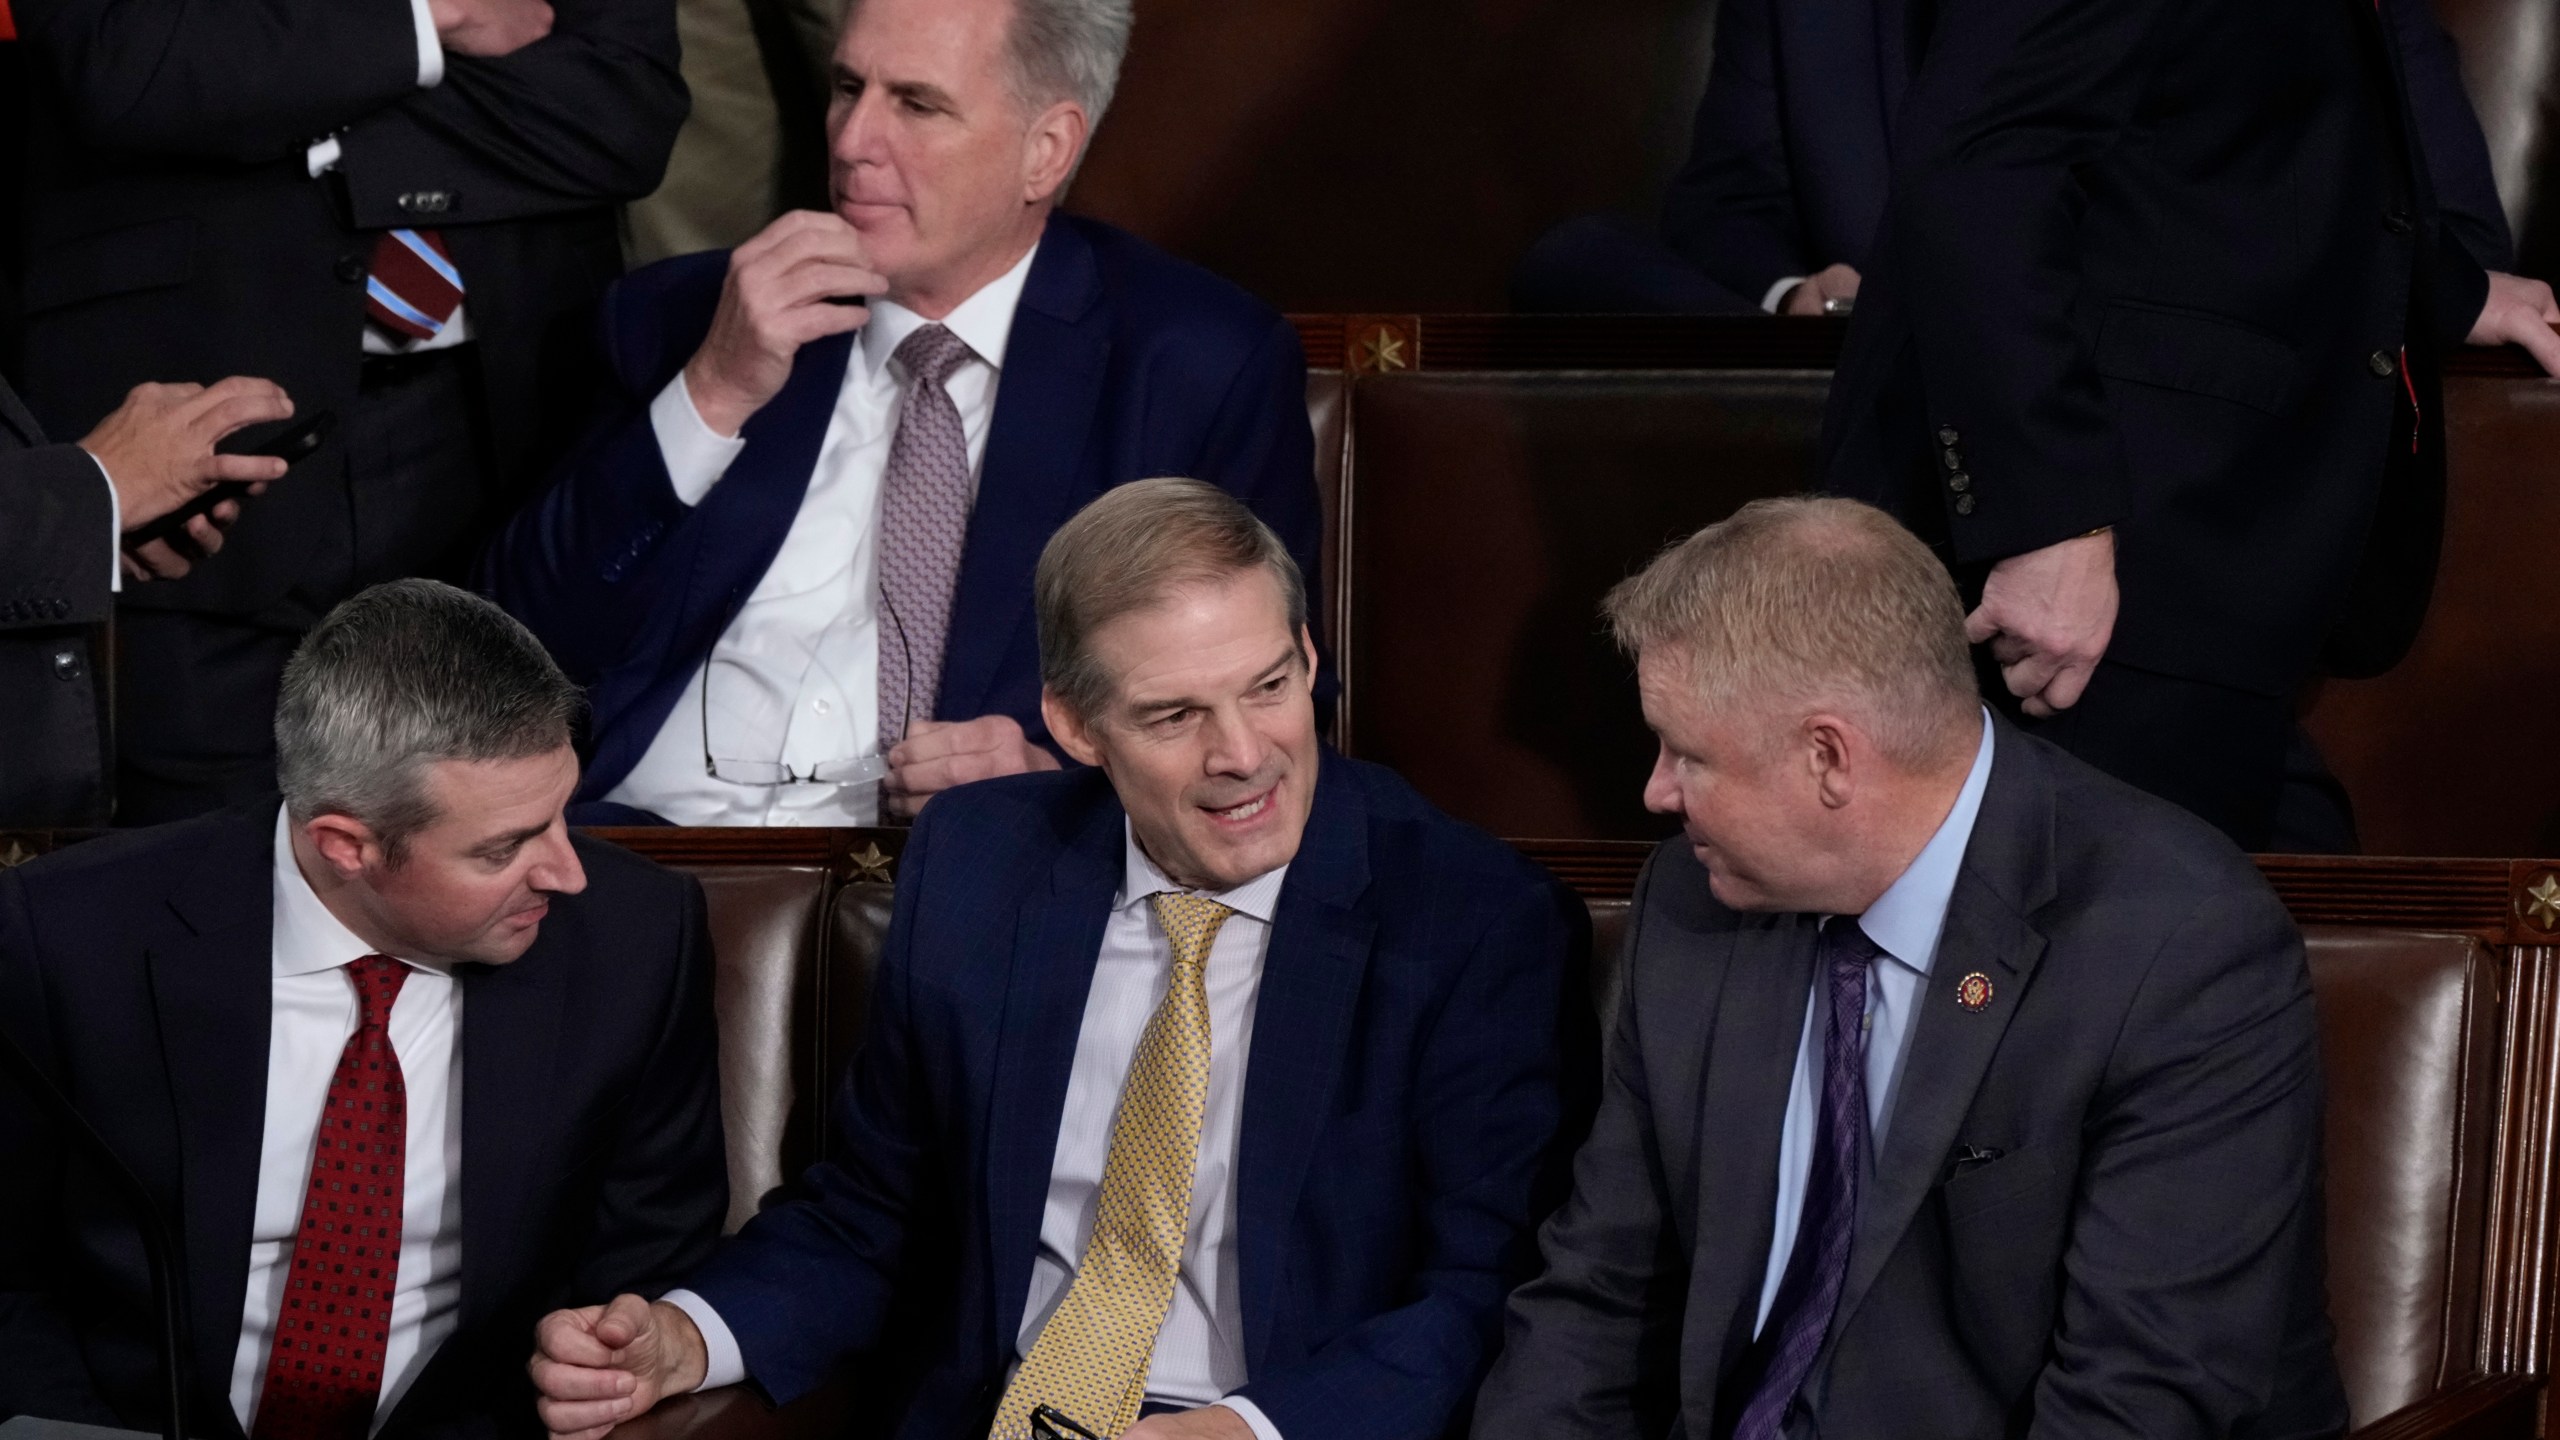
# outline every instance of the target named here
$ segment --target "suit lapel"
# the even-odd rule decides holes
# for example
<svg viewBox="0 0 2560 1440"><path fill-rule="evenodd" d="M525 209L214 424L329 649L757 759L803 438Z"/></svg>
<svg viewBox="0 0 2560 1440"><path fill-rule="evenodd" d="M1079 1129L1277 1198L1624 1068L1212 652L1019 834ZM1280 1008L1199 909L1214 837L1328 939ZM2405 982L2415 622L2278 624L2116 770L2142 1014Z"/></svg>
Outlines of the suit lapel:
<svg viewBox="0 0 2560 1440"><path fill-rule="evenodd" d="M181 1157L177 1230L193 1328L195 1383L200 1393L225 1391L240 1331L262 1151L271 1018L273 810L224 822L168 902L191 933L150 950L147 962L163 1060L170 1086ZM238 1422L227 1404L198 1413L200 1421L237 1437Z"/></svg>
<svg viewBox="0 0 2560 1440"><path fill-rule="evenodd" d="M560 1139L550 1105L559 1033L570 1021L567 1003L570 957L585 952L575 907L557 907L536 942L520 959L502 966L466 964L455 967L462 998L462 1159L460 1176L465 1265L460 1303L460 1325L466 1329L485 1319L538 1257L524 1252L542 1241L535 1177L563 1174L568 1157L548 1155Z"/></svg>
<svg viewBox="0 0 2560 1440"><path fill-rule="evenodd" d="M1109 351L1110 317L1090 245L1069 218L1052 216L1017 305L962 556L936 713L943 719L970 718L986 712L1008 652L1031 621L1030 581L1041 549L1087 495L1080 481L1092 421L1099 408Z"/></svg>
<svg viewBox="0 0 2560 1440"><path fill-rule="evenodd" d="M14 435L18 448L35 448L47 444L43 431L5 379L0 379L0 430Z"/></svg>
<svg viewBox="0 0 2560 1440"><path fill-rule="evenodd" d="M1784 914L1730 935L1710 1032L1696 1134L1698 1180L1694 1218L1696 1268L1692 1275L1689 1314L1700 1319L1686 1344L1690 1384L1692 1430L1710 1434L1717 1383L1750 1343L1774 1228L1780 1141L1814 967L1814 926L1810 917Z"/></svg>
<svg viewBox="0 0 2560 1440"><path fill-rule="evenodd" d="M1236 1234L1247 1369L1265 1366L1293 1216L1325 1124L1335 1110L1333 1090L1343 1068L1352 1022L1378 923L1369 903L1368 814L1364 796L1343 762L1328 752L1322 762L1309 823L1279 895L1260 980L1240 1121Z"/></svg>
<svg viewBox="0 0 2560 1440"><path fill-rule="evenodd" d="M1919 1006L1895 1103L1870 1185L1861 1197L1850 1266L1832 1326L1838 1334L1897 1247L1925 1196L1939 1183L1959 1129L2044 949L2044 938L2024 919L2054 893L2051 865L2052 792L2042 759L2019 732L2002 724L1997 731L1994 767ZM1989 1003L1977 1012L1958 1004L1958 989L1973 974L1983 975L1993 986Z"/></svg>
<svg viewBox="0 0 2560 1440"><path fill-rule="evenodd" d="M1079 1032L1113 898L1123 877L1124 812L1116 802L1098 805L1056 856L1044 888L1021 903L1013 924L1013 946L992 1083L984 1168L990 1268L996 1290L989 1303L995 1352L1009 1359L1021 1326Z"/></svg>

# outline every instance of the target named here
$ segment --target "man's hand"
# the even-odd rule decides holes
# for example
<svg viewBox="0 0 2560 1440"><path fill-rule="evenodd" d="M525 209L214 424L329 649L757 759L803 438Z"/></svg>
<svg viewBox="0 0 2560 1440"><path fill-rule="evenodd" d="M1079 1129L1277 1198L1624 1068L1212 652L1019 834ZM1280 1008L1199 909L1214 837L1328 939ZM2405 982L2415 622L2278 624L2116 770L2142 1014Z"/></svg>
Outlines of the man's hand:
<svg viewBox="0 0 2560 1440"><path fill-rule="evenodd" d="M608 1305L554 1311L537 1324L537 1348L527 1367L538 1392L537 1412L548 1431L564 1440L595 1440L617 1424L646 1412L664 1395L688 1393L700 1385L707 1371L707 1350L698 1328L682 1310L663 1301L653 1304L626 1293Z"/></svg>
<svg viewBox="0 0 2560 1440"><path fill-rule="evenodd" d="M2522 345L2549 374L2560 375L2560 338L2551 327L2560 324L2560 304L2556 304L2552 287L2543 282L2493 270L2488 273L2489 292L2481 312L2466 340L2474 346L2495 346L2510 343Z"/></svg>
<svg viewBox="0 0 2560 1440"><path fill-rule="evenodd" d="M876 296L886 290L887 280L870 269L857 231L837 215L822 211L789 211L733 252L720 300L706 338L685 367L684 383L699 416L715 433L732 437L788 380L797 349L821 337L859 329L868 321L868 306L829 303L831 298Z"/></svg>
<svg viewBox="0 0 2560 1440"><path fill-rule="evenodd" d="M2113 567L2113 531L2100 531L2005 559L1995 564L1985 583L1981 605L1965 621L1968 643L1988 642L2008 688L2030 716L2049 717L2076 704L2110 641L2119 598Z"/></svg>
<svg viewBox="0 0 2560 1440"><path fill-rule="evenodd" d="M1831 299L1854 300L1860 287L1861 275L1855 268L1846 264L1835 264L1822 270L1798 284L1783 297L1778 313L1790 316L1819 316L1825 314L1825 303Z"/></svg>
<svg viewBox="0 0 2560 1440"><path fill-rule="evenodd" d="M545 0L429 0L430 15L445 50L482 58L500 58L546 37L554 25L553 9Z"/></svg>
<svg viewBox="0 0 2560 1440"><path fill-rule="evenodd" d="M284 475L288 463L278 457L216 454L215 444L244 426L289 418L294 408L284 391L267 380L234 376L212 386L144 383L130 391L125 401L78 443L100 464L114 490L123 527L130 532L191 503L218 482L238 481L262 486ZM136 580L182 577L193 560L220 550L223 529L238 518L238 505L228 501L189 521L185 534L199 553L191 558L163 540L121 557L126 575Z"/></svg>
<svg viewBox="0 0 2560 1440"><path fill-rule="evenodd" d="M1185 1411L1157 1416L1139 1422L1123 1433L1122 1440L1256 1440L1255 1433L1239 1412L1221 1405L1209 1405Z"/></svg>
<svg viewBox="0 0 2560 1440"><path fill-rule="evenodd" d="M917 721L909 726L905 739L889 751L890 772L882 780L883 793L895 815L912 818L934 794L961 784L998 776L1061 768L1059 760L1045 748L1027 739L1019 724L1009 716L993 715L960 722Z"/></svg>

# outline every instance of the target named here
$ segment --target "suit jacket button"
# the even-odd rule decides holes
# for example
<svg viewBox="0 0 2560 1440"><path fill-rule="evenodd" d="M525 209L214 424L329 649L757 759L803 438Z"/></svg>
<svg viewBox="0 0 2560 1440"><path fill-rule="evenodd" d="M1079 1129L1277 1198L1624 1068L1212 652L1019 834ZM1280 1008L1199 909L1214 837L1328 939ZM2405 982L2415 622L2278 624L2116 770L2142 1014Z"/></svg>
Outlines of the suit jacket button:
<svg viewBox="0 0 2560 1440"><path fill-rule="evenodd" d="M74 651L64 650L55 653L52 658L52 669L57 678L66 682L80 680L83 670L79 657Z"/></svg>
<svg viewBox="0 0 2560 1440"><path fill-rule="evenodd" d="M455 197L454 192L436 190L404 193L395 202L402 211L417 215L433 215L446 213L452 206Z"/></svg>
<svg viewBox="0 0 2560 1440"><path fill-rule="evenodd" d="M363 257L356 255L347 255L339 258L334 264L334 275L340 282L348 284L360 284L368 278L369 266Z"/></svg>
<svg viewBox="0 0 2560 1440"><path fill-rule="evenodd" d="M1937 437L1942 446L1952 447L1958 444L1960 440L1959 432L1951 427L1941 427L1937 433Z"/></svg>
<svg viewBox="0 0 2560 1440"><path fill-rule="evenodd" d="M1948 477L1947 485L1950 491L1961 495L1970 489L1970 475L1963 472L1958 472Z"/></svg>
<svg viewBox="0 0 2560 1440"><path fill-rule="evenodd" d="M1963 494L1958 496L1954 503L1954 509L1958 515L1969 515L1973 513L1976 507L1975 497L1969 494Z"/></svg>
<svg viewBox="0 0 2560 1440"><path fill-rule="evenodd" d="M51 612L54 619L66 619L70 613L72 607L66 599L56 598L51 603Z"/></svg>
<svg viewBox="0 0 2560 1440"><path fill-rule="evenodd" d="M2396 358L2388 351L2376 350L2367 357L2367 365L2372 374L2378 378L2389 378L2397 374L2398 368Z"/></svg>

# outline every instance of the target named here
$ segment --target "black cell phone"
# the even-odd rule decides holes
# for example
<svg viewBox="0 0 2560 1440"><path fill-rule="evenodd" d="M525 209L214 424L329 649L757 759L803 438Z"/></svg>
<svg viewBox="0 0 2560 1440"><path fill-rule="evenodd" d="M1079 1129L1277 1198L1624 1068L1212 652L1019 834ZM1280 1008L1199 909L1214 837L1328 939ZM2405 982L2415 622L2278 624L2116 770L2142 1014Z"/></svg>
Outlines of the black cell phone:
<svg viewBox="0 0 2560 1440"><path fill-rule="evenodd" d="M229 441L215 447L222 453L262 455L285 459L289 469L317 452L333 432L335 421L333 412L322 410L293 423L265 438L236 445ZM226 481L216 484L188 504L122 536L122 547L129 552L159 540L180 537L191 518L207 513L224 501L245 497L252 486L248 482Z"/></svg>

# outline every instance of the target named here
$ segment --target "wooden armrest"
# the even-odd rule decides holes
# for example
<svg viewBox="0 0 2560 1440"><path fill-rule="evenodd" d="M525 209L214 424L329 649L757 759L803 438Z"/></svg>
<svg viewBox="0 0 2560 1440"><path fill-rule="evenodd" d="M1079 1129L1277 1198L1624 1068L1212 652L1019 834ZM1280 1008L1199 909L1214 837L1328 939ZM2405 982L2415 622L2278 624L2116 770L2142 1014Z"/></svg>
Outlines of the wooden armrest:
<svg viewBox="0 0 2560 1440"><path fill-rule="evenodd" d="M751 1385L741 1384L669 1399L639 1418L615 1428L612 1440L836 1440L847 1432L853 1407L853 1385L837 1378L787 1406L773 1407Z"/></svg>
<svg viewBox="0 0 2560 1440"><path fill-rule="evenodd" d="M2544 1382L2540 1377L2524 1375L2470 1376L2445 1390L2384 1417L2352 1434L2351 1440L2505 1440L2535 1440L2538 1398Z"/></svg>

